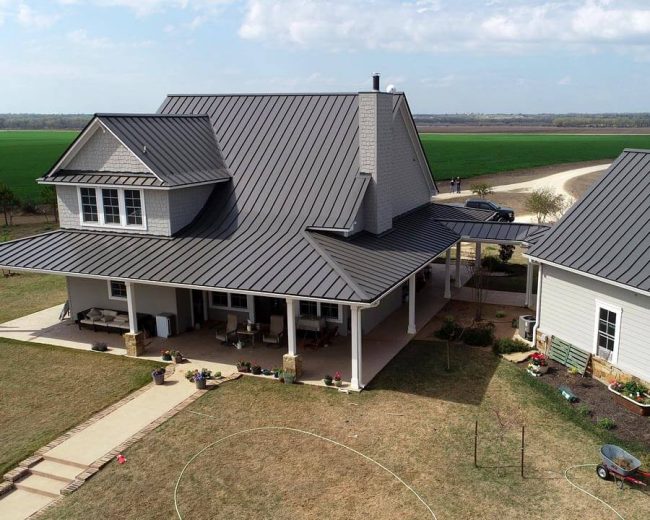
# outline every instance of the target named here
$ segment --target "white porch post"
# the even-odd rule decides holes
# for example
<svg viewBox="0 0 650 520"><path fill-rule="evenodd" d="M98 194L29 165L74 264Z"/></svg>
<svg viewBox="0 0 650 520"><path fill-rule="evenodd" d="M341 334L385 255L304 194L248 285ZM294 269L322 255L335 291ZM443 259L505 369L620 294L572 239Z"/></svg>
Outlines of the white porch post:
<svg viewBox="0 0 650 520"><path fill-rule="evenodd" d="M293 300L286 298L287 314L287 329L288 351L288 355L295 356L297 351L296 346L296 334L295 311Z"/></svg>
<svg viewBox="0 0 650 520"><path fill-rule="evenodd" d="M255 296L253 295L247 295L247 306L249 317L248 319L253 323L256 323L255 306Z"/></svg>
<svg viewBox="0 0 650 520"><path fill-rule="evenodd" d="M138 329L137 324L137 312L135 300L135 288L132 282L125 282L126 289L127 295L127 304L129 320L129 332L133 334L137 333Z"/></svg>
<svg viewBox="0 0 650 520"><path fill-rule="evenodd" d="M457 242L456 247L455 272L455 287L458 288L462 287L461 280L461 242Z"/></svg>
<svg viewBox="0 0 650 520"><path fill-rule="evenodd" d="M532 302L532 289L533 279L534 265L530 259L529 259L527 264L526 281L525 303L525 307L531 308Z"/></svg>
<svg viewBox="0 0 650 520"><path fill-rule="evenodd" d="M416 334L415 310L416 290L416 276L414 273L409 279L409 292L408 303L409 307L408 318L408 323L407 334Z"/></svg>
<svg viewBox="0 0 650 520"><path fill-rule="evenodd" d="M481 242L476 242L475 257L475 265L476 269L480 269L481 265Z"/></svg>
<svg viewBox="0 0 650 520"><path fill-rule="evenodd" d="M350 389L354 391L359 391L363 388L362 375L362 335L361 310L358 306L350 305L351 319L351 374Z"/></svg>
<svg viewBox="0 0 650 520"><path fill-rule="evenodd" d="M451 273L451 249L449 248L446 252L445 273L444 296L444 298L451 298L451 292L450 287L451 283L450 279Z"/></svg>

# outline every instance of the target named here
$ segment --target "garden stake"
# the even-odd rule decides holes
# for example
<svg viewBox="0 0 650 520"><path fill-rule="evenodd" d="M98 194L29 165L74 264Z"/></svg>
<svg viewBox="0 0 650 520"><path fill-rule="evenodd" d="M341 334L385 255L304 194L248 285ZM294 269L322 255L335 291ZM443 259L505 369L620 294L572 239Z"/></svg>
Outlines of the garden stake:
<svg viewBox="0 0 650 520"><path fill-rule="evenodd" d="M524 478L524 466L525 446L525 427L526 426L522 425L521 440L521 477Z"/></svg>

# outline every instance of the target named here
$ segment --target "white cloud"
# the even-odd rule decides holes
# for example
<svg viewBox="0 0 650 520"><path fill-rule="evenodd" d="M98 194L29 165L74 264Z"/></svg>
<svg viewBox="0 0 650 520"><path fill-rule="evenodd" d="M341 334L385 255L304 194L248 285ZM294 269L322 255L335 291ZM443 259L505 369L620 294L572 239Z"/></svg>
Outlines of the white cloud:
<svg viewBox="0 0 650 520"><path fill-rule="evenodd" d="M83 29L79 29L69 32L66 36L69 41L79 47L98 49L114 48L114 43L109 39L105 37L89 37L87 31Z"/></svg>
<svg viewBox="0 0 650 520"><path fill-rule="evenodd" d="M565 86L573 84L572 83L572 79L570 76L566 76L557 81L557 85L561 86Z"/></svg>
<svg viewBox="0 0 650 520"><path fill-rule="evenodd" d="M33 9L27 4L22 3L17 6L16 19L20 25L30 28L41 29L51 27L60 17L60 15L55 13L44 13L38 12Z"/></svg>
<svg viewBox="0 0 650 520"><path fill-rule="evenodd" d="M478 51L516 52L526 48L562 45L584 50L603 43L621 45L637 45L650 46L650 3L642 0L621 0L617 2L606 0L530 0L526 3L503 2L496 0L465 0L461 2L444 2L436 0L339 0L332 2L325 0L281 0L274 2L262 0L249 0L239 34L243 38L272 44L339 51L347 50L376 49L405 52L431 52L447 50L472 49Z"/></svg>
<svg viewBox="0 0 650 520"><path fill-rule="evenodd" d="M144 16L159 12L175 9L186 9L198 11L208 11L206 12L218 11L222 6L233 2L233 0L90 0L99 5L124 7L131 10L138 16Z"/></svg>

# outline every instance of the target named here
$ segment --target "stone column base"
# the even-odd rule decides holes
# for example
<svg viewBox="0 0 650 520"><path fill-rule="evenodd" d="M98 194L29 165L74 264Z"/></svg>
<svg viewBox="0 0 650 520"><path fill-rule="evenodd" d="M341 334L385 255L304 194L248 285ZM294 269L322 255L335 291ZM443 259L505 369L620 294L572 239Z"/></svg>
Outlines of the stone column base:
<svg viewBox="0 0 650 520"><path fill-rule="evenodd" d="M285 354L283 357L283 371L286 372L294 373L296 377L296 380L299 379L302 374L302 356L298 355Z"/></svg>
<svg viewBox="0 0 650 520"><path fill-rule="evenodd" d="M144 332L140 331L135 333L126 333L123 335L124 341L128 356L136 357L143 355L145 351L144 340Z"/></svg>

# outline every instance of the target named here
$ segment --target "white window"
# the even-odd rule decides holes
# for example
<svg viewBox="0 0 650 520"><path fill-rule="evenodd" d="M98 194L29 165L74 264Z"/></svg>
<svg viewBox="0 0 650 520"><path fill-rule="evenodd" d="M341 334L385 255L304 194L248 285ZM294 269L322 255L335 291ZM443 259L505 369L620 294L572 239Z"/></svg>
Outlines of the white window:
<svg viewBox="0 0 650 520"><path fill-rule="evenodd" d="M80 221L83 226L123 228L146 229L146 221L143 195L141 190L117 188L80 187L78 192L80 208Z"/></svg>
<svg viewBox="0 0 650 520"><path fill-rule="evenodd" d="M341 305L337 304L312 301L299 301L299 312L301 317L316 316L324 318L328 321L342 323L342 316Z"/></svg>
<svg viewBox="0 0 650 520"><path fill-rule="evenodd" d="M115 300L127 300L127 291L125 282L120 281L108 280L108 290L109 298Z"/></svg>
<svg viewBox="0 0 650 520"><path fill-rule="evenodd" d="M247 296L243 294L233 293L211 292L211 307L233 310L248 310L248 300Z"/></svg>
<svg viewBox="0 0 650 520"><path fill-rule="evenodd" d="M596 301L595 331L595 335L594 354L612 363L617 363L620 329L622 309L607 303Z"/></svg>

